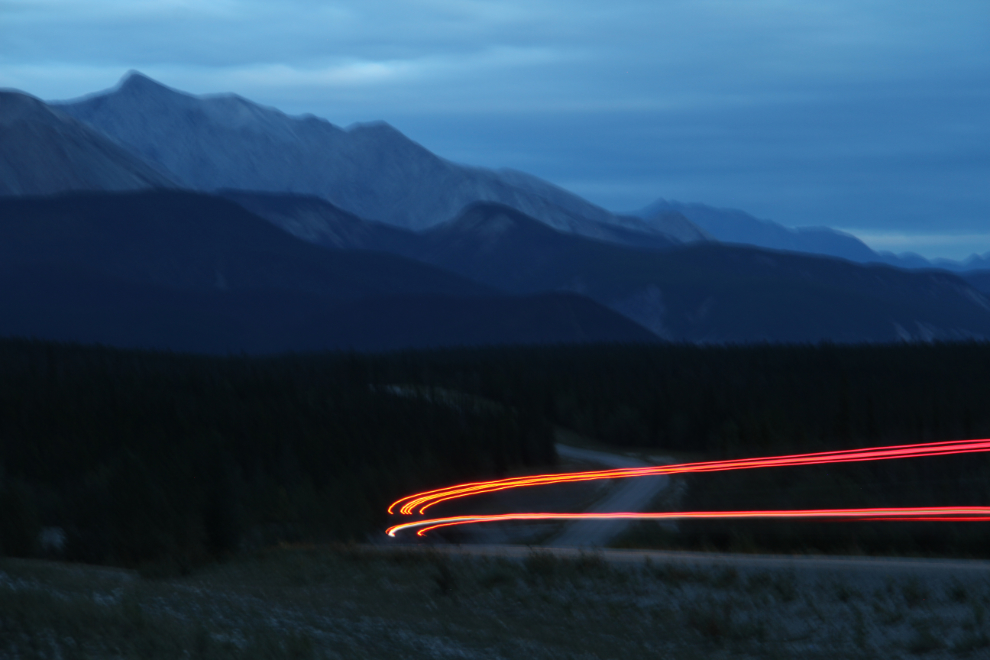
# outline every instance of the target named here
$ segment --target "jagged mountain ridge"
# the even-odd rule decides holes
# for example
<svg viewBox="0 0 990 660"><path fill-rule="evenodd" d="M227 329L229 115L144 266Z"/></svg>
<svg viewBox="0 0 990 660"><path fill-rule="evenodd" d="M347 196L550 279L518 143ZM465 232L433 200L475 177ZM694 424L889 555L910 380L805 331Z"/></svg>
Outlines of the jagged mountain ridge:
<svg viewBox="0 0 990 660"><path fill-rule="evenodd" d="M255 354L333 350L372 351L478 345L607 342L655 342L652 333L583 296L561 293L519 296L492 295L467 297L414 294L345 300L332 300L299 292L242 290L234 291L177 289L130 281L75 267L46 264L24 264L0 268L0 335L115 346L217 354L245 352Z"/></svg>
<svg viewBox="0 0 990 660"><path fill-rule="evenodd" d="M127 190L175 186L174 182L97 131L63 113L54 110L38 99L16 91L0 90L0 195L42 195L78 190Z"/></svg>
<svg viewBox="0 0 990 660"><path fill-rule="evenodd" d="M55 104L60 110L96 128L137 154L164 167L188 188L206 191L231 189L316 195L363 218L418 231L454 217L463 207L478 200L504 203L556 228L581 235L627 243L643 236L675 242L706 239L706 235L684 218L674 219L667 231L634 217L618 216L556 186L522 173L464 166L440 158L384 122L359 124L343 129L311 115L293 118L275 109L263 107L232 94L198 97L173 90L133 71L115 89L76 101Z"/></svg>

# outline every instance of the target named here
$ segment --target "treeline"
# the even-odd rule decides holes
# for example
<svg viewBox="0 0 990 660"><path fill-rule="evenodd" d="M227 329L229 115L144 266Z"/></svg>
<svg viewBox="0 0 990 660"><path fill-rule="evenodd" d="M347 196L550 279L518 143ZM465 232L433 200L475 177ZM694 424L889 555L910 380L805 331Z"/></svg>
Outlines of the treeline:
<svg viewBox="0 0 990 660"><path fill-rule="evenodd" d="M523 403L538 407L548 420L609 444L702 454L713 457L742 456L782 451L807 451L990 436L990 343L863 345L766 345L721 347L688 345L623 345L471 349L389 355L374 367L388 379L415 379L517 405Z"/></svg>
<svg viewBox="0 0 990 660"><path fill-rule="evenodd" d="M687 458L749 456L990 436L990 345L978 343L882 346L776 346L702 347L690 345L503 347L363 355L349 354L207 357L4 339L0 346L0 549L9 555L37 553L41 528L65 530L64 555L71 559L132 565L164 559L196 564L249 546L284 541L361 539L384 526L387 503L410 492L554 462L553 426L565 427L614 446L646 448ZM990 505L990 467L984 455L691 477L682 508L707 509L906 505ZM842 547L859 542L882 527L714 525L684 525L678 543L701 547ZM943 527L919 547L990 548L982 525ZM870 549L903 544L892 530L867 543Z"/></svg>
<svg viewBox="0 0 990 660"><path fill-rule="evenodd" d="M990 459L984 454L962 455L841 465L767 469L685 477L687 488L678 506L681 510L759 510L888 507L990 506ZM915 523L880 519L859 523L819 521L795 522L753 521L685 521L678 524L678 535L661 540L661 544L684 548L744 551L859 553L887 555L912 554L990 557L990 525L987 521L958 523L944 522Z"/></svg>
<svg viewBox="0 0 990 660"><path fill-rule="evenodd" d="M414 388L377 387L369 359L340 354L219 358L6 340L0 342L0 547L5 554L28 555L39 552L39 531L58 527L64 535L47 538L69 559L133 566L158 560L190 565L230 553L245 545L283 541L363 539L386 521L385 506L399 496L441 484L500 475L512 467L552 463L554 456L552 429L539 413L524 407L512 408L436 402Z"/></svg>

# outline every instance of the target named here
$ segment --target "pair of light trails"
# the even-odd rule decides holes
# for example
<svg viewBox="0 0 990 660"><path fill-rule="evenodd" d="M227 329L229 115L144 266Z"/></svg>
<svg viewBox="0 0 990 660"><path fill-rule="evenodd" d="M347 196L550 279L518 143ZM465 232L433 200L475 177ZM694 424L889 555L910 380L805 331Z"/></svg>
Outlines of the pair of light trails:
<svg viewBox="0 0 990 660"><path fill-rule="evenodd" d="M990 439L980 439L904 445L780 456L593 471L537 475L462 484L411 495L397 501L389 507L388 512L408 515L421 514L434 505L461 498L518 488L598 480L792 466L831 464L940 456L986 452L990 451ZM802 519L870 521L881 520L944 521L990 521L990 507L914 507L906 508L833 509L747 511L634 513L524 513L462 516L418 520L389 527L387 533L394 537L398 531L417 529L418 537L439 527L489 522L530 520L610 520L757 519Z"/></svg>

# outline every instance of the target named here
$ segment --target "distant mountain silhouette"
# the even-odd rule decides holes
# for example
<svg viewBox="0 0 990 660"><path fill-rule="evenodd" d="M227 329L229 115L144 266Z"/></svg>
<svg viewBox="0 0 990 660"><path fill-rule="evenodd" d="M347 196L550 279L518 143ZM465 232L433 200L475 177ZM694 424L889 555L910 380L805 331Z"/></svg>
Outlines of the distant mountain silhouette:
<svg viewBox="0 0 990 660"><path fill-rule="evenodd" d="M699 243L663 252L642 251L558 232L506 206L480 203L470 207L457 219L426 231L414 257L508 292L567 291L579 292L627 316L665 339L701 342L741 342L764 341L812 342L824 340L847 342L978 338L990 338L990 301L957 276L939 271L911 272L880 265L864 266L837 259L711 243Z"/></svg>
<svg viewBox="0 0 990 660"><path fill-rule="evenodd" d="M205 191L229 189L316 195L359 217L417 231L450 219L466 205L479 200L504 203L561 230L612 241L633 242L659 238L669 242L704 239L704 233L682 218L668 227L648 225L638 218L617 216L569 192L530 175L508 170L497 171L460 165L438 157L384 122L359 124L343 129L311 115L292 117L231 94L197 97L171 89L133 71L115 89L72 102L56 104L58 108L108 135L137 154L165 168L187 187Z"/></svg>
<svg viewBox="0 0 990 660"><path fill-rule="evenodd" d="M907 252L898 254L885 251L875 251L852 234L827 227L807 227L789 228L775 222L759 219L741 210L717 208L701 204L660 199L646 207L630 214L643 219L649 223L660 222L667 225L670 213L676 213L688 219L718 241L782 250L837 257L861 263L883 263L901 268L922 269L938 268L959 272L990 267L990 253L981 256L975 254L964 260L935 259L929 260L917 254Z"/></svg>
<svg viewBox="0 0 990 660"><path fill-rule="evenodd" d="M505 296L488 287L424 264L381 252L331 250L296 239L230 201L203 194L175 191L70 194L44 198L0 197L0 334L207 352L263 352L336 348L372 349L510 342L651 341L650 332L589 300L565 293L523 298Z"/></svg>
<svg viewBox="0 0 990 660"><path fill-rule="evenodd" d="M97 131L60 112L55 111L34 97L18 92L0 90L0 195L40 195L76 190L125 190L175 186L171 180Z"/></svg>
<svg viewBox="0 0 990 660"><path fill-rule="evenodd" d="M858 262L882 262L883 258L854 236L825 227L808 227L792 229L771 221L759 219L743 211L732 209L722 209L695 203L684 203L660 199L633 214L648 221L672 213L677 213L689 219L719 241L782 250L819 254L847 259Z"/></svg>
<svg viewBox="0 0 990 660"><path fill-rule="evenodd" d="M977 271L990 269L990 252L987 252L982 255L975 253L964 259L960 260L953 260L941 258L935 258L930 260L926 260L918 255L910 255L926 262L927 266L921 267L932 267L945 269L963 273L971 271ZM895 255L903 261L906 254ZM885 255L890 253L881 253Z"/></svg>

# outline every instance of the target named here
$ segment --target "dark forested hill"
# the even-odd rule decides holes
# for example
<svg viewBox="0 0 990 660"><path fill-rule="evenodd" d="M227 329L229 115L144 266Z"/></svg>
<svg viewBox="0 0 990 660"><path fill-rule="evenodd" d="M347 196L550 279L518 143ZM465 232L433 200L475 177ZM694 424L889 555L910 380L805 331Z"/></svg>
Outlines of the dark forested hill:
<svg viewBox="0 0 990 660"><path fill-rule="evenodd" d="M176 190L111 194L71 194L48 198L0 198L0 305L0 334L207 352L307 350L342 347L369 350L400 347L538 341L638 341L651 337L646 330L589 300L576 301L574 296L552 295L543 302L500 295L494 289L411 259L380 252L333 250L299 240L230 201L207 195ZM558 317L552 309L567 309L573 313Z"/></svg>
<svg viewBox="0 0 990 660"><path fill-rule="evenodd" d="M229 193L267 216L268 222L233 201L199 193L160 191L72 194L52 198L0 198L0 279L7 283L1 296L8 312L0 322L0 333L196 351L267 351L342 348L369 349L524 342L643 341L659 338L691 342L820 341L846 342L990 338L990 300L956 275L935 271L909 271L799 254L705 243L664 250L636 249L560 232L497 203L472 205L455 220L419 234L368 222L314 198ZM327 248L290 235L273 222L325 244L347 249Z"/></svg>
<svg viewBox="0 0 990 660"><path fill-rule="evenodd" d="M990 270L974 270L966 273L961 273L960 276L975 288L985 294L990 295Z"/></svg>
<svg viewBox="0 0 990 660"><path fill-rule="evenodd" d="M506 206L479 203L466 209L459 218L425 232L409 255L511 293L566 290L586 295L637 321L663 338L702 342L742 342L765 341L803 342L824 340L848 342L980 338L990 337L990 301L959 277L940 271L907 271L880 265L860 265L837 259L702 242L668 251L637 250L558 232Z"/></svg>
<svg viewBox="0 0 990 660"><path fill-rule="evenodd" d="M406 294L474 295L490 292L488 288L430 266L386 254L328 250L297 239L229 201L209 195L180 191L148 191L116 194L71 194L48 198L0 198L0 264L9 265L36 263L81 267L130 282L201 291L263 290L304 292L330 299L352 299L379 294Z"/></svg>
<svg viewBox="0 0 990 660"><path fill-rule="evenodd" d="M400 254L447 269L510 293L569 291L585 294L667 339L708 342L788 341L880 341L958 339L990 336L990 301L958 277L942 272L912 272L810 255L708 243L677 247L656 245L636 249L559 232L508 207L496 204L472 204L455 220L416 234L360 219L322 200L310 197L234 192L225 194L284 229L306 239L337 247L374 249Z"/></svg>

